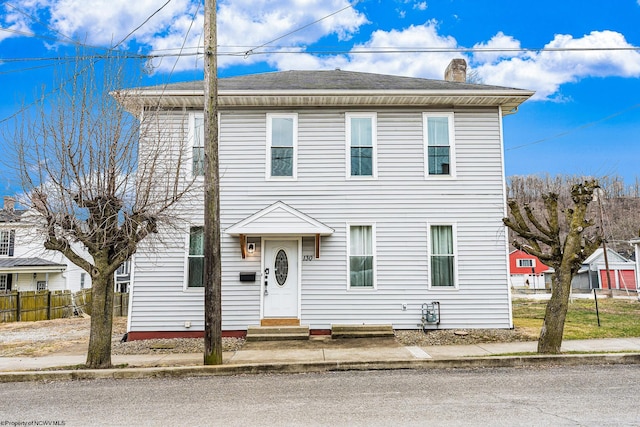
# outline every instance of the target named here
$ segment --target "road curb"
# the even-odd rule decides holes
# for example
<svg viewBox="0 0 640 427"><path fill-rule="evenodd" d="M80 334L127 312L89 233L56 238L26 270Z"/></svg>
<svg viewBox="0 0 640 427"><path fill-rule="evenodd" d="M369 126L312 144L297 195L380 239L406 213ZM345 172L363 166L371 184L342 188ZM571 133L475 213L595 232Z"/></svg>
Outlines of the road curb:
<svg viewBox="0 0 640 427"><path fill-rule="evenodd" d="M524 367L547 365L577 366L582 365L599 365L640 364L640 353L615 353L613 354L586 354L478 357L447 359L377 361L310 362L249 364L204 366L141 367L94 370L86 369L71 370L0 372L0 383L36 381L61 381L103 379L129 379L243 375L261 374L330 372L336 371L414 369L450 369Z"/></svg>

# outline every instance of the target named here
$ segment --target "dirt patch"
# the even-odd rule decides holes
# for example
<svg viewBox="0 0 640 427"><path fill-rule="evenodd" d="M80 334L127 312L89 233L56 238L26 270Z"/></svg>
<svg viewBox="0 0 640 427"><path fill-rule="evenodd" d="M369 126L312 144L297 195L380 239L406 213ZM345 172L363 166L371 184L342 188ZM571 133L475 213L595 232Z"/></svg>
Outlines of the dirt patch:
<svg viewBox="0 0 640 427"><path fill-rule="evenodd" d="M78 317L32 322L0 323L0 357L9 357L28 356L33 357L42 356L53 353L69 353L86 352L89 340L90 318ZM113 340L119 341L126 330L127 317L115 317L113 325Z"/></svg>
<svg viewBox="0 0 640 427"><path fill-rule="evenodd" d="M0 357L36 357L53 353L62 354L86 354L89 338L90 318L75 317L48 321L0 323ZM530 341L537 339L537 332L521 328L510 329L478 329L421 331L395 331L395 338L386 339L388 345L422 346L437 345L468 344L495 342ZM112 338L112 354L185 353L203 352L204 347L202 338L144 340L121 343L120 341L126 330L127 317L115 317ZM282 342L252 343L245 344L243 339L223 338L223 351L234 351L240 348L250 349L254 347L283 346ZM349 345L349 340L327 340L292 341L288 345L301 348L312 348L329 346L338 347ZM378 340L370 345L381 345ZM364 338L363 345L369 342Z"/></svg>

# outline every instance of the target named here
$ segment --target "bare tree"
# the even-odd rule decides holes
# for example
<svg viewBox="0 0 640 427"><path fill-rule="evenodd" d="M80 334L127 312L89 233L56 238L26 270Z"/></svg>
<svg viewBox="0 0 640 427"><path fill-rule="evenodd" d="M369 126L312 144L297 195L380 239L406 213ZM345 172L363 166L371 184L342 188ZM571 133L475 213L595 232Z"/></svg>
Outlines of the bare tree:
<svg viewBox="0 0 640 427"><path fill-rule="evenodd" d="M588 207L593 199L593 194L598 185L595 179L571 186L571 195L573 208L564 209L566 233L562 230L557 193L548 193L541 195L544 202L544 214L540 216L536 215L533 208L527 203L522 208L515 199L508 202L510 216L503 220L506 226L515 232L517 236L513 245L538 258L555 269L552 280L552 295L546 307L545 315L538 343L538 353L555 354L560 353L563 331L567 312L572 279L584 261L601 243L600 233L590 238L584 231L595 223L592 219L587 219Z"/></svg>
<svg viewBox="0 0 640 427"><path fill-rule="evenodd" d="M45 238L45 249L59 251L89 274L92 280L91 332L86 364L89 368L107 368L111 366L111 343L113 308L114 271L135 253L139 243L157 230L160 225L171 221L171 209L191 189L191 182L185 177L184 134L170 130L162 136L162 114L146 110L142 123L127 111L137 106L135 89L121 90L126 84L124 62L117 57L98 60L86 57L79 60L59 78L59 89L52 96L41 99L32 111L23 114L10 136L15 144L26 203L39 214L39 225ZM141 139L147 142L143 145L138 144Z"/></svg>
<svg viewBox="0 0 640 427"><path fill-rule="evenodd" d="M599 231L607 241L607 246L626 257L632 257L633 250L628 241L636 235L638 224L640 224L640 197L638 193L638 179L635 184L625 185L623 178L615 176L603 176L597 178L602 194L601 198L604 227ZM509 176L509 198L515 200L521 205L528 204L535 209L544 209L542 195L550 192L558 194L558 203L560 210L572 207L571 188L574 183L592 179L589 177L565 175L549 176L528 175L526 176ZM601 215L595 205L589 209L597 216ZM510 230L510 242L517 236L514 232ZM567 233L566 225L561 223L562 232Z"/></svg>

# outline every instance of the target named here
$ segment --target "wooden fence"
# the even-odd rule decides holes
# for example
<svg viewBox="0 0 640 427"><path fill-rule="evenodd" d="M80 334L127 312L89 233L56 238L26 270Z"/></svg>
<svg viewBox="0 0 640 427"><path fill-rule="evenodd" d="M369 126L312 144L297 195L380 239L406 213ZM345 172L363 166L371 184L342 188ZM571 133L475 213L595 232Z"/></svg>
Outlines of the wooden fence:
<svg viewBox="0 0 640 427"><path fill-rule="evenodd" d="M114 293L114 299L113 316L128 316L128 309L129 293ZM75 304L84 313L91 315L91 289L84 289L74 294Z"/></svg>
<svg viewBox="0 0 640 427"><path fill-rule="evenodd" d="M0 323L20 321L36 321L70 317L79 312L91 313L91 289L86 289L72 295L70 291L32 291L0 293ZM115 293L114 298L114 316L126 316L128 312L128 293Z"/></svg>

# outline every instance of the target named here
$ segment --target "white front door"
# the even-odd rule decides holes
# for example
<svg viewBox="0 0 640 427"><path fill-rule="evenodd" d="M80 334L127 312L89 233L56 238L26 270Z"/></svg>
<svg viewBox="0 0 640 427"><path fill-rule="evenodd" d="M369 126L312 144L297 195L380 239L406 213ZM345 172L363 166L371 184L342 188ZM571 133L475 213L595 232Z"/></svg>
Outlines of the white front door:
<svg viewBox="0 0 640 427"><path fill-rule="evenodd" d="M298 297L299 293L298 272L298 240L266 240L265 244L264 257L264 275L265 279L263 283L264 291L264 318L298 318Z"/></svg>

